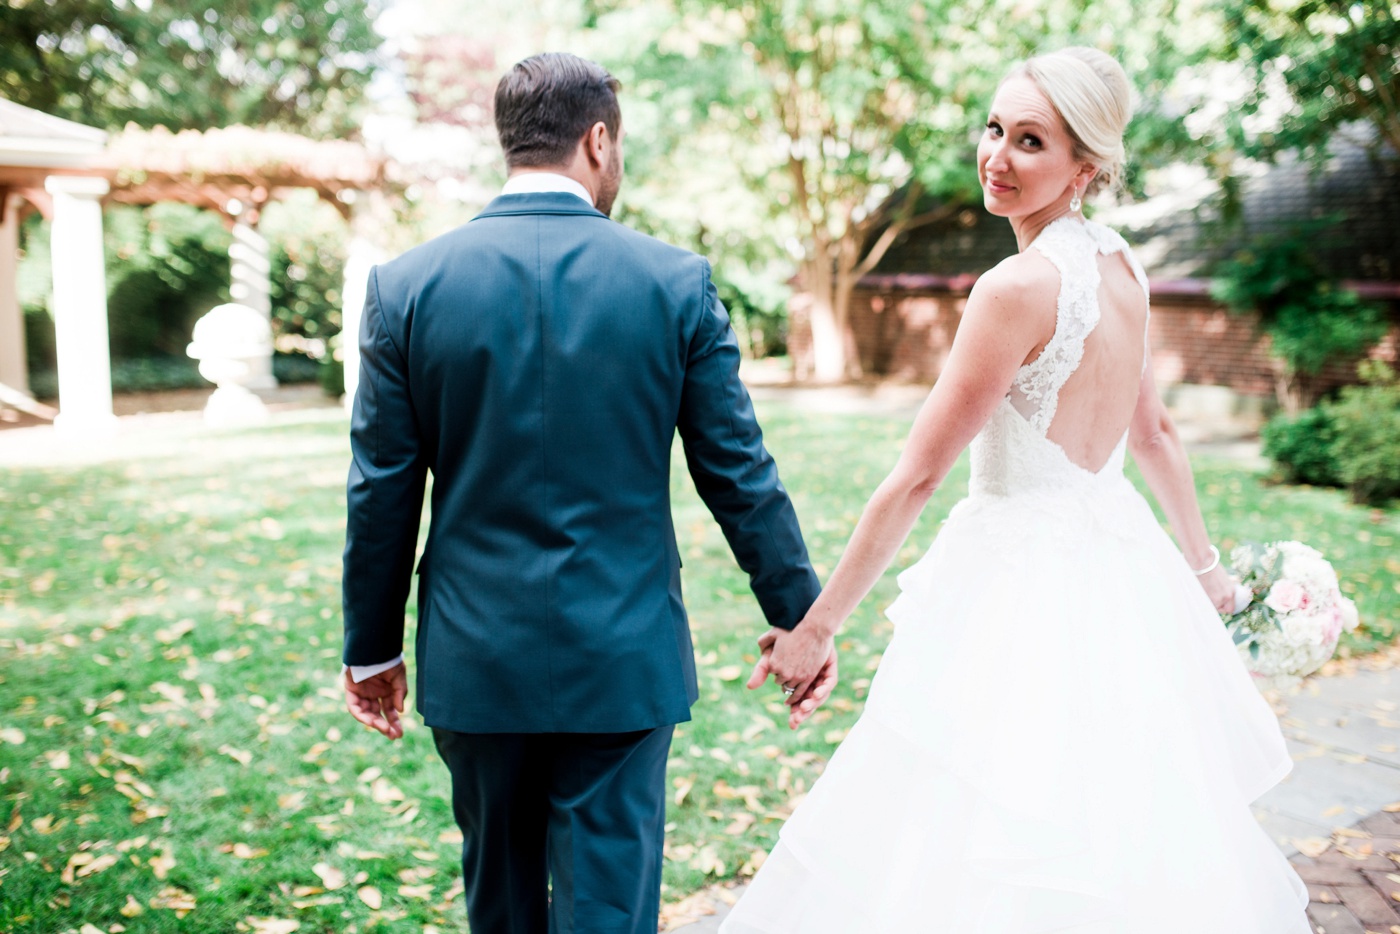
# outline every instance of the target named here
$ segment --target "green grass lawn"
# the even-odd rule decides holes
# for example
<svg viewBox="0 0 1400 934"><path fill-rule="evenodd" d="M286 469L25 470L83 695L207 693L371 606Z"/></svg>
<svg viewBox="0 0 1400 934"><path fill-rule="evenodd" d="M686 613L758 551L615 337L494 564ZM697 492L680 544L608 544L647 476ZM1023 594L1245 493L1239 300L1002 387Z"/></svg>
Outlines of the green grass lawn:
<svg viewBox="0 0 1400 934"><path fill-rule="evenodd" d="M339 585L347 443L344 422L321 415L253 432L215 432L192 427L94 466L0 468L0 932L182 931L307 931L465 931L446 774L417 718L397 745L359 728L344 711L339 689ZM892 570L841 636L843 682L828 706L795 735L785 728L776 690L744 690L762 620L720 533L690 488L677 453L676 522L700 667L701 697L693 720L678 729L669 767L672 796L665 881L670 901L714 880L748 872L771 844L793 798L807 788L856 716L890 630L880 613L896 595ZM1352 506L1336 491L1273 487L1231 464L1197 463L1203 506L1223 547L1245 539L1299 538L1317 546L1334 562L1361 610L1364 630L1348 639L1344 650L1358 652L1395 639L1400 595L1400 515ZM906 419L803 414L775 402L762 409L768 440L796 502L820 574L829 574L869 492L895 460ZM898 563L912 563L966 487L965 460L935 497Z"/></svg>

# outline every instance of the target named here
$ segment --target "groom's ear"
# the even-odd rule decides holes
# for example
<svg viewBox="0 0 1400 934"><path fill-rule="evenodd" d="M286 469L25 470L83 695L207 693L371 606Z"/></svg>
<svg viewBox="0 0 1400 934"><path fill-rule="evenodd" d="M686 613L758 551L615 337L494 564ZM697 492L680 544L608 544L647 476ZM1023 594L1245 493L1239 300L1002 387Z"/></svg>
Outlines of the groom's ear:
<svg viewBox="0 0 1400 934"><path fill-rule="evenodd" d="M602 170L607 167L609 159L609 151L613 143L605 123L599 121L590 128L582 141L590 165L597 169Z"/></svg>

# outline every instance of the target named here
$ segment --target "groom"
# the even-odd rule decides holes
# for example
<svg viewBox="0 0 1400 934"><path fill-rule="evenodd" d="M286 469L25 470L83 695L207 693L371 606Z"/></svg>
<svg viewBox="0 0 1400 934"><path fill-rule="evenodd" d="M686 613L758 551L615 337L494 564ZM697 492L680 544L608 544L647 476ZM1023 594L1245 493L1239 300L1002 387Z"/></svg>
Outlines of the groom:
<svg viewBox="0 0 1400 934"><path fill-rule="evenodd" d="M836 676L831 642L791 632L820 591L797 522L738 375L739 352L704 259L623 228L607 219L624 171L617 80L593 63L565 53L525 59L500 80L494 118L511 175L501 195L473 221L371 272L360 339L363 366L354 408L344 571L345 689L353 716L392 739L400 736L406 678L401 645L426 475L433 473L431 521L418 573L417 702L452 777L454 815L462 830L465 895L472 934L654 934L659 909L666 761L674 724L687 720L698 692L669 501L672 438L679 431L695 486L721 526L772 628L760 643L798 722L827 696Z"/></svg>

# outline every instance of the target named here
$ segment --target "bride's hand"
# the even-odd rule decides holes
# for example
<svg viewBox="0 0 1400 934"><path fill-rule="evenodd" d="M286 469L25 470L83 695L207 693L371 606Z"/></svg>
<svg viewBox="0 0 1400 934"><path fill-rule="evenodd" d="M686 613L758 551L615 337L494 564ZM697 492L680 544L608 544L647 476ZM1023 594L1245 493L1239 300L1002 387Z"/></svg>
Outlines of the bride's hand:
<svg viewBox="0 0 1400 934"><path fill-rule="evenodd" d="M1215 568L1197 578L1217 612L1228 615L1235 613L1237 584L1224 567L1217 564Z"/></svg>
<svg viewBox="0 0 1400 934"><path fill-rule="evenodd" d="M834 638L808 620L791 630L772 629L758 639L761 655L746 686L751 690L760 687L771 673L779 687L785 690L785 701L790 709L790 727L794 729L828 697L837 680Z"/></svg>

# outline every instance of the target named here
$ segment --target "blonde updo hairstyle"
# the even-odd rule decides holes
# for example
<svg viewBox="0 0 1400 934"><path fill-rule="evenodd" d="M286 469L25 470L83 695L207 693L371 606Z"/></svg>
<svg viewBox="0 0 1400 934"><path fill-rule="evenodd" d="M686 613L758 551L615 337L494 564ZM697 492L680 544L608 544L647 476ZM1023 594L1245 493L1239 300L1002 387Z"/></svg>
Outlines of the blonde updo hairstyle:
<svg viewBox="0 0 1400 934"><path fill-rule="evenodd" d="M1131 87L1122 66L1106 53L1090 47L1069 47L1054 52L1032 57L1014 69L1007 77L1022 75L1034 82L1050 101L1066 126L1074 146L1074 160L1093 164L1098 170L1083 195L1121 186L1125 160L1123 133L1132 115Z"/></svg>

